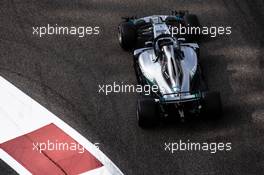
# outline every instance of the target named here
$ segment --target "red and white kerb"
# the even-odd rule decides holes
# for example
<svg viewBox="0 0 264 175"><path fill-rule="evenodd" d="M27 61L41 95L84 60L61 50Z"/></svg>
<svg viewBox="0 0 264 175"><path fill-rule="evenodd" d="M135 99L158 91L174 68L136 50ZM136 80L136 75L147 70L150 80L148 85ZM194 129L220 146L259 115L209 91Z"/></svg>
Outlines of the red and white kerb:
<svg viewBox="0 0 264 175"><path fill-rule="evenodd" d="M92 175L122 175L122 172L97 148L90 142L76 131L49 111L1 77L0 78L0 158L3 160L16 171L20 174L48 175L75 175L79 174ZM64 144L66 148L70 145L77 145L83 148L82 152L73 149L55 149L54 144L52 149L47 149L40 151L35 149L39 143L49 143L56 144Z"/></svg>

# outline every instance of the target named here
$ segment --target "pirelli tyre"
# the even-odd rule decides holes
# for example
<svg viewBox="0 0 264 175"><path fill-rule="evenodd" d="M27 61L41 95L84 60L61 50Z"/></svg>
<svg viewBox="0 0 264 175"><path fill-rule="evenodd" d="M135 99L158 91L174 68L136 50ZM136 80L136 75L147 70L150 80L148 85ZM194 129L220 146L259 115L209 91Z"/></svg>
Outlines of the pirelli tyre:
<svg viewBox="0 0 264 175"><path fill-rule="evenodd" d="M168 16L165 20L166 25L173 26L177 26L178 28L179 22L176 17L177 16Z"/></svg>
<svg viewBox="0 0 264 175"><path fill-rule="evenodd" d="M219 92L208 92L204 94L202 109L202 113L203 117L207 118L208 119L217 119L221 117L222 115L222 106L220 94Z"/></svg>
<svg viewBox="0 0 264 175"><path fill-rule="evenodd" d="M138 125L143 128L148 128L156 126L159 122L160 117L159 114L158 107L156 103L153 98L145 96L144 96L138 100L137 107L137 113Z"/></svg>
<svg viewBox="0 0 264 175"><path fill-rule="evenodd" d="M135 47L137 38L136 28L134 24L131 22L122 22L118 27L118 35L119 43L122 48L126 50L129 50Z"/></svg>
<svg viewBox="0 0 264 175"><path fill-rule="evenodd" d="M185 39L186 37L186 41L191 42L198 42L200 38L200 35L199 30L201 29L200 23L197 16L193 14L186 14L184 17L185 27L188 27L190 32L192 33L186 34ZM198 29L199 27L200 29Z"/></svg>

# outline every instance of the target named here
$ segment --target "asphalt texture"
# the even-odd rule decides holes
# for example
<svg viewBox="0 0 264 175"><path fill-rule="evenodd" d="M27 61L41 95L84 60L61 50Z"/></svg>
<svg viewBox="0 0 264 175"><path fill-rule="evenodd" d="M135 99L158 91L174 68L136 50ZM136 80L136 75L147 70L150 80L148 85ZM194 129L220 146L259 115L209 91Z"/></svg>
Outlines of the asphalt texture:
<svg viewBox="0 0 264 175"><path fill-rule="evenodd" d="M264 2L260 0L181 0L177 1L169 0L140 1L116 0L107 1L99 0L23 0L1 0L0 5L0 74L70 125L92 142L100 142L100 149L127 175L174 175L179 174L192 175L196 174L219 175L242 175L263 174L264 167L264 59L262 55L264 50ZM220 91L224 109L224 117L218 121L210 121L196 120L192 122L180 123L175 122L163 123L154 129L145 130L138 127L136 119L136 101L139 95L134 93L125 93L105 95L98 93L98 84L111 84L115 81L130 84L136 84L131 53L125 52L118 46L117 29L121 16L144 16L156 14L170 14L170 10L188 10L198 16L202 25L207 26L232 26L232 35L206 39L201 42L201 60L205 76L211 90ZM32 26L55 24L69 26L101 26L100 36L88 36L84 38L79 38L75 36L48 36L40 38L32 34ZM218 152L214 154L204 151L179 151L172 154L164 150L164 142L178 142L179 140L197 142L232 142L232 150L228 152ZM16 174L2 161L0 167L0 174Z"/></svg>

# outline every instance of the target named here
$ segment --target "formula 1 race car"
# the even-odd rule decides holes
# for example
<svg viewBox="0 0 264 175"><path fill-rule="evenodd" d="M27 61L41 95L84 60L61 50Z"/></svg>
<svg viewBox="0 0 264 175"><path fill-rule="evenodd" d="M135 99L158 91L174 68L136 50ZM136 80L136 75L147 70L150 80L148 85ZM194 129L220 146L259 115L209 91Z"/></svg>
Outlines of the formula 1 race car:
<svg viewBox="0 0 264 175"><path fill-rule="evenodd" d="M123 18L126 20L121 22L118 28L118 36L121 47L126 50L133 50L134 62L134 66L138 82L141 86L148 85L157 85L159 90L148 95L142 94L137 105L137 115L139 127L149 127L157 124L162 117L178 117L182 120L189 116L198 116L219 117L222 111L220 93L216 92L209 92L201 71L199 53L199 47L197 43L199 39L199 35L172 35L171 29L180 25L191 27L199 27L200 25L197 16L187 13L182 12L178 13L176 12L171 16L161 15L156 15L140 18L133 17L129 18Z"/></svg>

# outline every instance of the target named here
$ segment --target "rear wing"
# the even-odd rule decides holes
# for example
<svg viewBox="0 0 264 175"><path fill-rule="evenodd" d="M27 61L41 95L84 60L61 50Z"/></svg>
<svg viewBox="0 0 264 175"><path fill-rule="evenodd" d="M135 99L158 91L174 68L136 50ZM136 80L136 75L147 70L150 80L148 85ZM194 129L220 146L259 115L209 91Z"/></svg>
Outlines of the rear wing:
<svg viewBox="0 0 264 175"><path fill-rule="evenodd" d="M164 95L160 96L159 101L161 103L176 103L187 102L200 100L202 98L203 94L201 91L198 91L194 92L180 92L174 93L162 94Z"/></svg>

